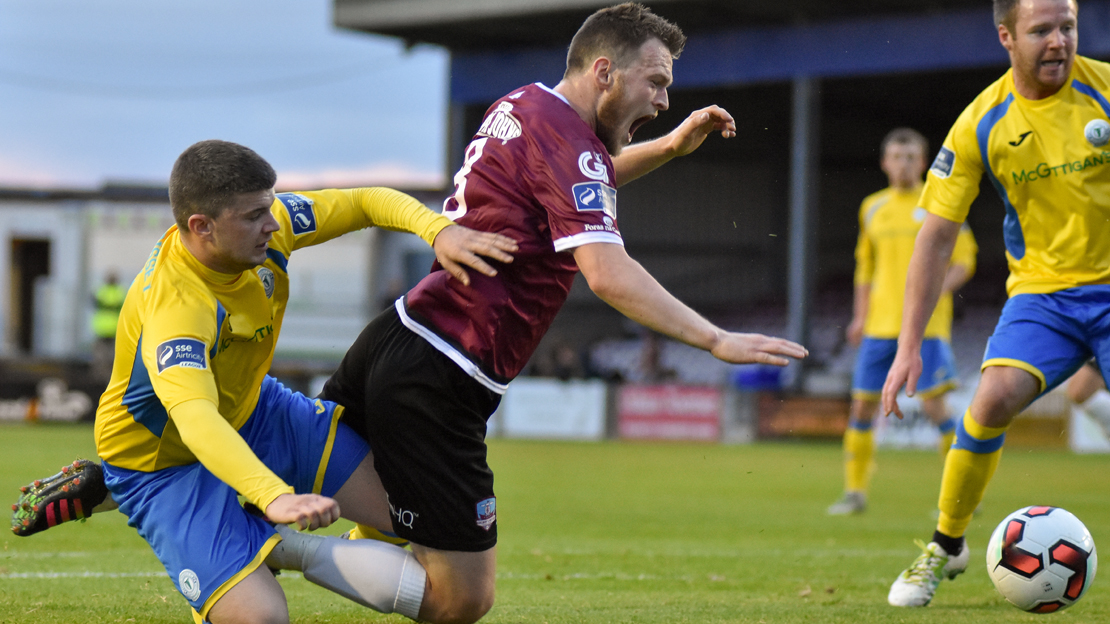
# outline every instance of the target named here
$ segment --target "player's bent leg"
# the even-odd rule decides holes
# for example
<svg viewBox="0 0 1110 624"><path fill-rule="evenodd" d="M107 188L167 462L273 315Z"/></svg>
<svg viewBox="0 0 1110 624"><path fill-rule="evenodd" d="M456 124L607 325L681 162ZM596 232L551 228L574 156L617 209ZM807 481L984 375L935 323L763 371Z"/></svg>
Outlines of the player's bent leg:
<svg viewBox="0 0 1110 624"><path fill-rule="evenodd" d="M288 624L289 618L286 598L279 583L265 566L261 566L234 585L212 605L207 614L207 620L212 624Z"/></svg>
<svg viewBox="0 0 1110 624"><path fill-rule="evenodd" d="M963 535L999 462L1005 432L1015 415L1036 397L1041 389L1039 380L1024 370L1012 367L994 366L986 368L972 403L957 427L956 441L946 458L939 503L940 514L936 531L929 545L919 544L923 552L912 565L901 573L892 586L887 598L890 605L912 607L925 606L931 601L942 578L952 579L967 568L970 553Z"/></svg>
<svg viewBox="0 0 1110 624"><path fill-rule="evenodd" d="M955 440L958 418L950 413L945 398L947 394L946 392L939 395L922 399L922 409L929 419L937 426L939 434L938 449L942 458L946 456Z"/></svg>
<svg viewBox="0 0 1110 624"><path fill-rule="evenodd" d="M302 571L306 579L358 603L383 613L399 613L413 619L417 618L426 593L427 579L424 569L413 554L401 547L373 540L347 540L334 537L325 537L302 533L282 524L274 528L283 539L266 558L266 564L275 568Z"/></svg>
<svg viewBox="0 0 1110 624"><path fill-rule="evenodd" d="M428 575L428 584L419 619L434 624L469 624L482 618L493 606L495 594L496 548L478 552L446 551L424 547L414 543L412 547L416 556L423 565Z"/></svg>
<svg viewBox="0 0 1110 624"><path fill-rule="evenodd" d="M866 510L869 483L875 469L874 452L874 439L872 431L873 414L877 411L878 403L872 400L857 397L852 399L850 418L843 438L845 483L844 493L841 499L836 502L827 509L828 515L847 515L861 513Z"/></svg>
<svg viewBox="0 0 1110 624"><path fill-rule="evenodd" d="M11 525L13 533L19 536L28 536L69 521L84 520L93 513L117 508L109 494L100 465L90 460L82 459L63 467L59 473L33 482L22 487L19 499L12 507Z"/></svg>

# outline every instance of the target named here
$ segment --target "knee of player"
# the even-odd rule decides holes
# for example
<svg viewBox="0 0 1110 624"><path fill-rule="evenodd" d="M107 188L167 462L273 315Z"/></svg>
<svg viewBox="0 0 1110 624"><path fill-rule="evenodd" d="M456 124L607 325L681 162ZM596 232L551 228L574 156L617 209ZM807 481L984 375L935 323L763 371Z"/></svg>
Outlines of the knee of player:
<svg viewBox="0 0 1110 624"><path fill-rule="evenodd" d="M494 603L494 591L492 582L488 587L473 588L466 592L454 592L446 596L436 594L434 582L430 582L425 599L420 611L420 619L431 624L472 624L482 618L492 607Z"/></svg>

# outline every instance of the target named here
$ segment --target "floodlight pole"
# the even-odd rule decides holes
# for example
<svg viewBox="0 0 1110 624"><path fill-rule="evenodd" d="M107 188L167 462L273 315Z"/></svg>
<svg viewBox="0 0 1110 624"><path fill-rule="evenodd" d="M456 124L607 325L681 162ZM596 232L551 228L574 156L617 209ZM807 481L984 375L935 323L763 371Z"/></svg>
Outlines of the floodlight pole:
<svg viewBox="0 0 1110 624"><path fill-rule="evenodd" d="M790 187L789 198L790 210L788 280L788 300L787 337L804 345L808 343L813 284L813 267L816 254L816 234L815 229L819 176L819 80L806 76L796 76L793 81ZM803 388L804 368L802 362L793 362L786 371L786 387L793 392Z"/></svg>

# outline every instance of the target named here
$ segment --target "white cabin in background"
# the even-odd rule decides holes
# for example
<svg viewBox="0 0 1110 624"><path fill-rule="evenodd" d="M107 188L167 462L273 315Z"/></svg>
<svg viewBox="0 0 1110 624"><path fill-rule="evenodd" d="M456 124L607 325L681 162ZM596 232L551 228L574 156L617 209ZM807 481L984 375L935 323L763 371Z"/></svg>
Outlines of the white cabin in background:
<svg viewBox="0 0 1110 624"><path fill-rule="evenodd" d="M95 291L113 271L122 284L128 285L144 264L154 244L173 223L165 188L108 187L100 191L44 191L0 190L0 294L0 359L89 359L93 337L90 326ZM425 274L434 256L423 241L413 236L373 229L354 233L294 253L290 259L291 294L277 350L278 358L338 361L368 321L397 295ZM428 205L437 210L439 197L428 197Z"/></svg>

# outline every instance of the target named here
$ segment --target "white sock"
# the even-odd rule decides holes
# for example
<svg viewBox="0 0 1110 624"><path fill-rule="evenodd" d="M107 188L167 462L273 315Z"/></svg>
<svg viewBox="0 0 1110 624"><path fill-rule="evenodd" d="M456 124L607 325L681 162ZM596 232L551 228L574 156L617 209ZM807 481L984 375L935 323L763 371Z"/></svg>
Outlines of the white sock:
<svg viewBox="0 0 1110 624"><path fill-rule="evenodd" d="M375 540L346 540L335 537L324 537L299 532L285 525L277 525L275 529L283 539L266 559L265 563L273 568L302 571L306 579L363 605L383 613L399 613L413 619L417 619L425 588L426 572L412 553L400 547Z"/></svg>
<svg viewBox="0 0 1110 624"><path fill-rule="evenodd" d="M1101 389L1097 391L1083 403L1078 405L1081 410L1101 425L1104 430L1110 432L1110 392L1104 389Z"/></svg>

